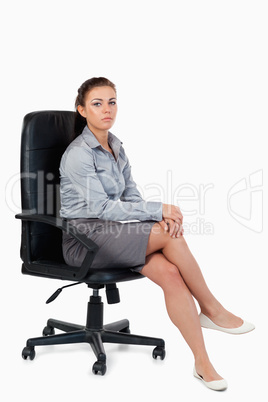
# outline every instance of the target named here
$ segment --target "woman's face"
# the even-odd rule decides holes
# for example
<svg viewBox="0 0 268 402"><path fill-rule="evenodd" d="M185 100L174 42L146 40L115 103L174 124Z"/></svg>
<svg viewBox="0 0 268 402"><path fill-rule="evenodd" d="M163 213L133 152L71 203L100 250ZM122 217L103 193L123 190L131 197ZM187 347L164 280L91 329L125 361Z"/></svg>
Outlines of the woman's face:
<svg viewBox="0 0 268 402"><path fill-rule="evenodd" d="M86 118L89 129L94 133L102 131L107 131L111 128L115 121L117 113L116 93L112 87L108 86L94 88L87 93L85 101L85 106L78 105L78 110L81 115Z"/></svg>

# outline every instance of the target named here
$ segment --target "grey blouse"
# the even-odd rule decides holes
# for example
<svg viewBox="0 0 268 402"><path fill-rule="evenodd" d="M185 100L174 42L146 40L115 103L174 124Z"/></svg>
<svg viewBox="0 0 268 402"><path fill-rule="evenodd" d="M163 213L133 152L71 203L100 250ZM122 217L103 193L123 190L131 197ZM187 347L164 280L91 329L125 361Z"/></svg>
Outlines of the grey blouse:
<svg viewBox="0 0 268 402"><path fill-rule="evenodd" d="M131 175L131 166L120 141L116 136L109 132L108 137L108 142L114 153L115 157L108 151L103 148L88 127L86 126L83 131L67 148L61 159L60 170L61 217L70 219L79 218L97 218L115 221L138 220L142 221L149 220L162 221L162 202L147 202L143 200Z"/></svg>

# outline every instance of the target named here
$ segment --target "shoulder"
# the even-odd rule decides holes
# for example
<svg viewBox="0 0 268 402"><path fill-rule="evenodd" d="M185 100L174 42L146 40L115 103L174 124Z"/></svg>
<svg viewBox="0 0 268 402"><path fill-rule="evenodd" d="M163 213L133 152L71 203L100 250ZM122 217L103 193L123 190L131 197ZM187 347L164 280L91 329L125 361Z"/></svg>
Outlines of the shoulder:
<svg viewBox="0 0 268 402"><path fill-rule="evenodd" d="M87 164L91 164L93 161L93 154L92 150L86 143L82 135L79 135L76 139L72 141L66 149L61 159L61 168L65 166L76 168L86 163Z"/></svg>

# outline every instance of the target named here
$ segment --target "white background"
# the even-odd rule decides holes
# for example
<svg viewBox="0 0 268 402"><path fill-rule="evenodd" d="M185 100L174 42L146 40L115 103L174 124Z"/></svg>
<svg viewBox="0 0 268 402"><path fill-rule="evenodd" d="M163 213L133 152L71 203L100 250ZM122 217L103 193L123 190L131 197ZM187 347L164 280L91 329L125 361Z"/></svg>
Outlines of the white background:
<svg viewBox="0 0 268 402"><path fill-rule="evenodd" d="M183 401L218 399L232 401L263 395L266 386L267 336L267 225L265 219L267 160L266 156L268 72L267 42L268 38L268 7L266 1L230 1L120 0L106 1L26 1L9 1L1 6L1 122L2 132L1 161L2 211L1 284L1 393L6 401L13 401L17 397L30 401L65 400L137 400L170 398ZM197 200L182 201L185 211L185 222L190 229L186 236L189 246L199 262L209 286L225 307L257 325L255 331L241 337L204 330L205 339L212 362L229 383L227 392L216 394L208 390L192 377L193 358L190 351L179 333L167 317L161 290L147 280L120 284L121 304L105 308L105 322L128 317L131 321L131 332L164 337L168 354L164 362L151 359L151 349L146 347L106 345L108 369L104 377L92 375L91 368L96 358L88 345L78 345L37 348L35 361L22 361L21 352L27 338L40 335L49 316L84 324L89 291L84 285L67 290L51 305L45 305L45 301L63 282L22 276L20 272L20 223L13 218L20 209L18 175L19 171L20 135L23 115L34 110L73 110L77 89L83 81L93 76L106 76L117 84L119 109L117 122L112 131L122 140L132 164L134 177L145 197L152 198L161 187L161 201L172 202L178 186L182 186L188 196L197 193ZM228 209L228 192L239 181L244 185L244 191L231 199L236 220ZM254 198L248 177L257 171ZM212 234L205 234L200 221L213 228ZM203 199L198 191L207 184L211 186ZM196 212L191 217L187 214L190 210Z"/></svg>

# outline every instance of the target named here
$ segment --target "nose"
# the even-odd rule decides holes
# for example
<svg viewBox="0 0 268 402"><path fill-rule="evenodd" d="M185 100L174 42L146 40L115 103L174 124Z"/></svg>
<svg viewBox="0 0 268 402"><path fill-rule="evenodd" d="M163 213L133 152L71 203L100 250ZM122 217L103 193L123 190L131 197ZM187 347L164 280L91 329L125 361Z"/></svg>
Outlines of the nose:
<svg viewBox="0 0 268 402"><path fill-rule="evenodd" d="M105 104L104 105L103 111L106 115L106 113L111 113L111 107L109 103Z"/></svg>

